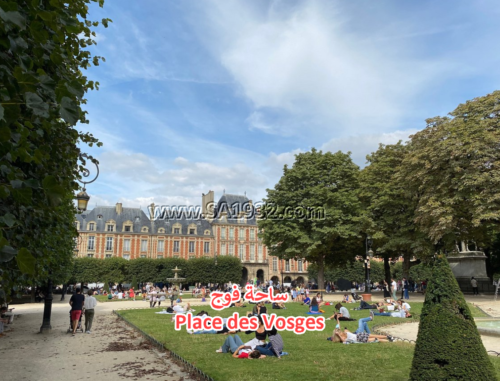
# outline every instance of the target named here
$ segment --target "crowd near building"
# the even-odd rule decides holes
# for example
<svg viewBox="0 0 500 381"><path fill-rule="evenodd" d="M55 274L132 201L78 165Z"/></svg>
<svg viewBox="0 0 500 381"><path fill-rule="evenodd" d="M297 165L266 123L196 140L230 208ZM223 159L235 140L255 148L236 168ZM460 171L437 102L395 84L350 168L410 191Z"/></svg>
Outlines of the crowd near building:
<svg viewBox="0 0 500 381"><path fill-rule="evenodd" d="M137 258L176 258L191 259L200 257L233 256L240 258L243 267L241 283L254 278L266 281L289 283L295 281L300 284L307 282L307 262L300 260L281 260L268 254L268 249L263 243L258 231L257 220L258 216L252 201L243 195L225 194L214 204L214 191L202 195L202 213L198 216L177 210L175 214L163 209L162 214L158 213L160 209L153 204L149 206L147 215L141 208L127 208L118 203L114 207L106 206L98 206L77 216L76 225L79 235L75 252L76 256L100 258L121 257L131 261Z"/></svg>

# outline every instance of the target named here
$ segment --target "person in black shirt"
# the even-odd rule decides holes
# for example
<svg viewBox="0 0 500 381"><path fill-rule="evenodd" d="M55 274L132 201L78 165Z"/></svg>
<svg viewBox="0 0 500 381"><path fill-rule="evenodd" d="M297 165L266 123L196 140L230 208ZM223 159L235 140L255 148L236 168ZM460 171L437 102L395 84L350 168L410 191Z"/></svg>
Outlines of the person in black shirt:
<svg viewBox="0 0 500 381"><path fill-rule="evenodd" d="M81 292L80 288L76 288L76 292L70 299L69 303L72 307L71 312L71 318L73 326L73 336L75 336L78 323L82 313L84 301L85 299Z"/></svg>

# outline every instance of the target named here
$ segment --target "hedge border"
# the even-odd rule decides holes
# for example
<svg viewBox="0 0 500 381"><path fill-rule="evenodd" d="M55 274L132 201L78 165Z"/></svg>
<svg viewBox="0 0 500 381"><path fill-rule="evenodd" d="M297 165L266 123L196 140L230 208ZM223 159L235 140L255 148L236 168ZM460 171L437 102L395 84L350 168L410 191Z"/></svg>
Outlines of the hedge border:
<svg viewBox="0 0 500 381"><path fill-rule="evenodd" d="M215 381L214 379L192 364L181 356L175 352L165 347L165 345L148 334L131 322L126 318L120 314L119 310L114 310L111 312L118 317L131 327L137 331L152 344L157 348L161 350L166 352L173 360L192 376L194 376L199 379L209 381Z"/></svg>

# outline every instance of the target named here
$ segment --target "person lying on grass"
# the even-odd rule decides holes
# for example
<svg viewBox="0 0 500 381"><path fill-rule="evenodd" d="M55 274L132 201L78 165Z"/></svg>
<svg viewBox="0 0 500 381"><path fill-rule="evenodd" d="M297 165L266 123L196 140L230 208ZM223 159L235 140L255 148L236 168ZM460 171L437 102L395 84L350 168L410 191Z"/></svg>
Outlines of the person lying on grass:
<svg viewBox="0 0 500 381"><path fill-rule="evenodd" d="M232 358L262 359L267 357L254 348L257 347L248 343L244 344L239 336L235 334L234 336L228 336L223 344L216 352L219 353L232 353Z"/></svg>
<svg viewBox="0 0 500 381"><path fill-rule="evenodd" d="M412 316L409 311L410 307L409 304L404 302L400 299L399 298L397 305L399 309L398 311L388 312L378 312L373 315L380 316L385 316L401 318L408 318L412 317Z"/></svg>
<svg viewBox="0 0 500 381"><path fill-rule="evenodd" d="M240 301L234 303L230 305L230 307L234 307L238 308L242 307L246 307L246 303L245 305L242 299L238 300Z"/></svg>
<svg viewBox="0 0 500 381"><path fill-rule="evenodd" d="M277 302L273 302L272 305L272 309L286 309L285 305L282 301L281 303Z"/></svg>
<svg viewBox="0 0 500 381"><path fill-rule="evenodd" d="M348 343L361 343L384 342L391 342L392 340L388 336L380 335L369 334L365 332L357 333L352 333L345 329L343 333L340 329L335 329L331 337L327 338L328 340L333 342Z"/></svg>
<svg viewBox="0 0 500 381"><path fill-rule="evenodd" d="M335 308L340 311L337 313L335 313L330 317L325 320L332 320L352 321L356 319L350 319L350 314L347 308L342 305L341 303L336 303Z"/></svg>

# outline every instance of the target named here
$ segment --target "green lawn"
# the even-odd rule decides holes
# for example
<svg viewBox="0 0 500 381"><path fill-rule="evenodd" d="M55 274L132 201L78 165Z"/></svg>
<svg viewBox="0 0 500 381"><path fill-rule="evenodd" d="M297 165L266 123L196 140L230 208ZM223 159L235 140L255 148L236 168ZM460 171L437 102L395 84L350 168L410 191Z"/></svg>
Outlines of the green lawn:
<svg viewBox="0 0 500 381"><path fill-rule="evenodd" d="M179 332L174 330L170 315L158 315L152 310L126 310L119 313L164 344L169 349L180 355L217 381L260 381L281 380L292 381L315 380L394 380L398 381L408 379L413 353L414 345L400 342L392 343L358 344L347 345L335 344L326 340L334 328L337 322L327 320L324 332L310 332L300 335L285 331L281 332L285 343L285 351L291 353L281 359L271 358L260 360L242 360L234 359L228 354L220 354L215 352L224 341L225 336L212 334L198 335L188 335L184 329ZM287 303L287 310L271 310L279 315L288 316L303 316L308 309L297 303ZM210 309L210 315L227 317L236 311L243 315L252 308L227 309L220 312L212 311L209 306L197 306L197 311ZM369 324L370 326L387 322L400 322L401 319L389 317L375 317L375 321ZM356 319L368 316L368 311L351 311L351 316ZM341 323L353 332L357 327L357 321ZM420 313L423 303L412 303L412 313ZM499 375L500 375L500 359L491 357ZM254 334L246 335L240 332L240 336L244 342L253 338ZM474 307L470 306L476 317L485 315ZM326 306L327 315L333 314L333 306ZM350 304L348 308L354 308L357 304Z"/></svg>

